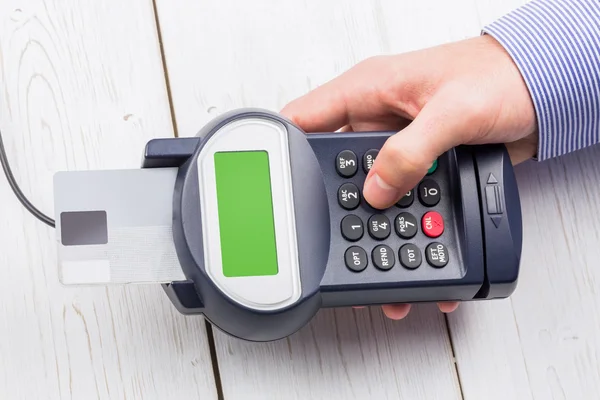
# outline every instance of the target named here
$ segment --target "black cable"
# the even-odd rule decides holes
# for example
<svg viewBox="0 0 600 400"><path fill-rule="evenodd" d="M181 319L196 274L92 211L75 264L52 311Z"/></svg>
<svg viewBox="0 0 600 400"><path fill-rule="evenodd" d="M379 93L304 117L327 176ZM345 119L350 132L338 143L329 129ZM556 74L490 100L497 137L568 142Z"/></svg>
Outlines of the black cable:
<svg viewBox="0 0 600 400"><path fill-rule="evenodd" d="M54 228L55 226L55 221L40 211L34 206L29 201L20 189L15 179L10 167L6 154L2 138L2 134L0 130L0 162L1 164L9 184L18 199L27 210L34 216L42 222Z"/></svg>

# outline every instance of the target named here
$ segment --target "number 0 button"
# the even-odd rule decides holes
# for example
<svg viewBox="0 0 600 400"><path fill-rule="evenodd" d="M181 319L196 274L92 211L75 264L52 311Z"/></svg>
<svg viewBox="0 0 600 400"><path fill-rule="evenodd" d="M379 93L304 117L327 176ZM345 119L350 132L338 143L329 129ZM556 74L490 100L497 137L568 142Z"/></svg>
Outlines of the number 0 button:
<svg viewBox="0 0 600 400"><path fill-rule="evenodd" d="M348 215L342 219L341 224L341 230L343 237L347 240L352 241L356 241L361 239L363 235L364 231L363 222L358 216L354 215Z"/></svg>
<svg viewBox="0 0 600 400"><path fill-rule="evenodd" d="M418 194L420 202L425 206L431 207L437 205L440 200L441 196L440 189L439 185L435 181L428 179L420 183L418 190Z"/></svg>
<svg viewBox="0 0 600 400"><path fill-rule="evenodd" d="M361 272L367 267L368 261L366 252L360 247L356 246L352 246L346 250L345 255L345 263L348 268L353 271L357 272Z"/></svg>
<svg viewBox="0 0 600 400"><path fill-rule="evenodd" d="M354 176L356 174L358 167L358 163L357 158L355 153L349 150L343 150L337 155L336 162L336 168L339 175L346 178Z"/></svg>
<svg viewBox="0 0 600 400"><path fill-rule="evenodd" d="M345 183L339 188L338 193L338 200L340 205L344 208L348 210L352 210L358 207L360 203L360 195L359 190L357 186L351 183Z"/></svg>

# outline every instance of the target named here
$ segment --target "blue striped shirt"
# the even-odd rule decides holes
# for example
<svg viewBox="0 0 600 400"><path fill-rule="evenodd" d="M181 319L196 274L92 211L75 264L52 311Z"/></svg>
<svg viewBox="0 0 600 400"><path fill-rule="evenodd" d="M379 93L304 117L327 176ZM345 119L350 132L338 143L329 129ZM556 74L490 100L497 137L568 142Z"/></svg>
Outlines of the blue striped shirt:
<svg viewBox="0 0 600 400"><path fill-rule="evenodd" d="M562 155L600 142L600 0L532 0L482 29L501 43L520 70L533 101L537 119L539 135L538 160L543 160Z"/></svg>

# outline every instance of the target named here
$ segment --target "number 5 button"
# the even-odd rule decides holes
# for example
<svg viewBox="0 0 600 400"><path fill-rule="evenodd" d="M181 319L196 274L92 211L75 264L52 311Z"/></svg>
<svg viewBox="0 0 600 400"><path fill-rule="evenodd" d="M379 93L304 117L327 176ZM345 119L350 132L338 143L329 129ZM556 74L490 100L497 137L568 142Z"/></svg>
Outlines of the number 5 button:
<svg viewBox="0 0 600 400"><path fill-rule="evenodd" d="M435 181L430 179L427 179L420 183L418 190L418 194L420 202L425 206L431 207L437 205L441 198L440 187Z"/></svg>

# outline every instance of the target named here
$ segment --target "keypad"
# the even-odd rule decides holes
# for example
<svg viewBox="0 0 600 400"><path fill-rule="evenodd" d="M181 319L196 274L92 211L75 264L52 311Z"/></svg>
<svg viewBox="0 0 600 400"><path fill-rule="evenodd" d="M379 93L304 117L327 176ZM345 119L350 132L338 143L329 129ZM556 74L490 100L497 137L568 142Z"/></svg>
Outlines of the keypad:
<svg viewBox="0 0 600 400"><path fill-rule="evenodd" d="M440 269L447 265L451 256L445 244L445 223L443 213L437 208L444 195L438 181L443 173L437 159L432 165L423 179L415 188L409 191L389 210L376 210L367 204L361 193L364 180L375 162L379 149L368 148L361 151L354 149L343 149L338 152L335 161L336 172L340 183L337 192L337 199L340 207L347 212L338 223L342 240L348 242L344 254L340 254L348 270L357 273L373 268L383 274L399 268L409 273L420 268Z"/></svg>

